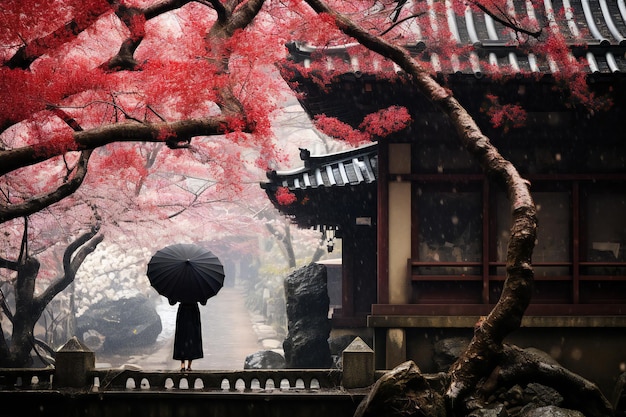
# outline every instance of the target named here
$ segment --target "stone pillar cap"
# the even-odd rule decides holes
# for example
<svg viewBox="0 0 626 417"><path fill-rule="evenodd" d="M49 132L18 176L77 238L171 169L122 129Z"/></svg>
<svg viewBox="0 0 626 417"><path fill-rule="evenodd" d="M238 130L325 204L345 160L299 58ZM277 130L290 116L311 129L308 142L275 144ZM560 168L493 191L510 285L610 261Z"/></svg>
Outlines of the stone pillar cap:
<svg viewBox="0 0 626 417"><path fill-rule="evenodd" d="M57 352L93 352L84 344L75 336L74 336L66 342L63 346L59 348Z"/></svg>
<svg viewBox="0 0 626 417"><path fill-rule="evenodd" d="M346 348L343 352L373 352L373 351L361 338L357 336Z"/></svg>

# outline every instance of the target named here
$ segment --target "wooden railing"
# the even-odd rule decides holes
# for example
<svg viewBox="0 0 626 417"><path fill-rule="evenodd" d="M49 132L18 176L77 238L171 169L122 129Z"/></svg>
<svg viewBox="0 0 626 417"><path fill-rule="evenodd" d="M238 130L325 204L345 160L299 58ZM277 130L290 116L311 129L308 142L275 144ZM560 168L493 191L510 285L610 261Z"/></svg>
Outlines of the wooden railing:
<svg viewBox="0 0 626 417"><path fill-rule="evenodd" d="M535 274L535 290L531 312L536 310L538 314L557 315L595 314L610 315L622 311L626 303L626 262L576 262L534 262ZM485 260L470 262L438 262L407 259L407 279L413 284L413 293L409 305L414 305L414 309L393 307L404 314L421 314L425 311L429 311L433 314L444 314L447 310L439 305L449 305L454 314L463 314L463 308L467 310L467 314L488 311L487 306L493 305L497 300L505 278L504 271L505 263ZM375 305L373 314L389 314L389 310ZM430 305L426 310L423 305ZM460 308L461 304L469 307ZM481 304L486 309L480 310Z"/></svg>

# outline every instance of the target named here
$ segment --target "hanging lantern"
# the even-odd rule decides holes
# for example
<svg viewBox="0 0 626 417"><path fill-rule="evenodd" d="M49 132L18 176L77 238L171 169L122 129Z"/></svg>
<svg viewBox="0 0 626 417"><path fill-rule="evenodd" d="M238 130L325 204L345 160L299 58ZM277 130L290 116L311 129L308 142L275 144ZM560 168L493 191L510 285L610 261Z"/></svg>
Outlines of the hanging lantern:
<svg viewBox="0 0 626 417"><path fill-rule="evenodd" d="M324 231L324 236L326 241L327 249L329 253L333 252L334 247L335 231L334 227L327 227Z"/></svg>

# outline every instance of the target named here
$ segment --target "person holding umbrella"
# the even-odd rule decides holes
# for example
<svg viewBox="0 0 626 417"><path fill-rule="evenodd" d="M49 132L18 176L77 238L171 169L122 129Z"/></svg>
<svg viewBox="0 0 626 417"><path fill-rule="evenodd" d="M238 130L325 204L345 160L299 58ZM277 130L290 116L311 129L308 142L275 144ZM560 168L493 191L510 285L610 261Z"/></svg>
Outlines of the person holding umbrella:
<svg viewBox="0 0 626 417"><path fill-rule="evenodd" d="M181 361L181 372L188 371L192 371L192 361L203 357L203 350L200 313L198 303L180 302L178 309L176 319L175 336L174 340L173 359ZM173 300L169 300L170 306L177 303Z"/></svg>
<svg viewBox="0 0 626 417"><path fill-rule="evenodd" d="M191 365L192 361L203 357L202 337L200 313L198 303L205 305L208 299L216 294L222 288L224 280L224 273L223 266L217 257L211 252L199 246L192 244L174 244L166 247L156 252L148 264L147 275L152 286L156 289L158 293L168 298L170 305L180 303L177 312L173 359L181 361L181 372L192 370Z"/></svg>

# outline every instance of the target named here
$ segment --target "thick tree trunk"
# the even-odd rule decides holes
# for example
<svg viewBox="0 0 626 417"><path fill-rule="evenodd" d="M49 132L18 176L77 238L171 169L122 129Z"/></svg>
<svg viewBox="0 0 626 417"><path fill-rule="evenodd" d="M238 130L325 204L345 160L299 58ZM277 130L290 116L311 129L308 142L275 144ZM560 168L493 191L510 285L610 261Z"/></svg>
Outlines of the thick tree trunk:
<svg viewBox="0 0 626 417"><path fill-rule="evenodd" d="M39 271L40 265L38 261L34 258L28 258L18 266L15 288L16 298L16 309L12 320L13 328L8 357L3 361L2 366L17 367L26 367L32 364L32 359L30 355L34 342L33 329L39 317L35 312L34 304L34 295L35 281Z"/></svg>
<svg viewBox="0 0 626 417"><path fill-rule="evenodd" d="M10 267L18 273L14 284L16 297L15 302L15 312L11 318L13 329L10 344L4 338L0 338L0 353L5 352L5 354L0 356L0 367L26 367L32 364L31 351L35 348L34 328L41 315L48 304L57 294L65 289L74 279L76 272L88 254L92 253L103 238L102 234L98 236L99 224L79 237L67 247L64 256L64 269L63 274L43 291L39 296L35 296L35 282L39 273L40 263L35 257L28 257L22 262L12 262Z"/></svg>
<svg viewBox="0 0 626 417"><path fill-rule="evenodd" d="M365 47L393 61L409 75L413 85L445 113L456 130L463 145L478 162L490 178L505 187L512 206L512 229L507 255L507 276L501 297L493 311L477 325L474 337L468 348L450 370L451 382L445 398L454 407L458 402L480 379L489 375L496 366L503 348L502 343L505 336L518 327L531 298L533 282L533 271L531 265L531 257L536 236L536 211L529 189L529 183L521 177L514 166L503 158L482 132L472 117L452 95L451 91L438 84L423 67L411 56L410 52L364 30L346 17L331 10L323 1L307 0L308 4L318 13L326 13L333 16L339 28L346 34L353 37Z"/></svg>
<svg viewBox="0 0 626 417"><path fill-rule="evenodd" d="M484 170L491 178L505 187L510 201L512 218L511 235L507 251L506 270L507 276L500 299L490 314L476 325L474 337L466 350L450 370L451 382L446 396L453 408L457 403L457 399L475 386L478 380L489 375L498 362L503 347L502 343L505 337L520 326L523 315L531 300L534 275L531 264L531 259L536 237L537 220L535 206L529 191L529 183L521 177L513 165L502 157L497 150L481 132L471 117L453 97L441 101L441 106L450 117L465 147L479 162Z"/></svg>

